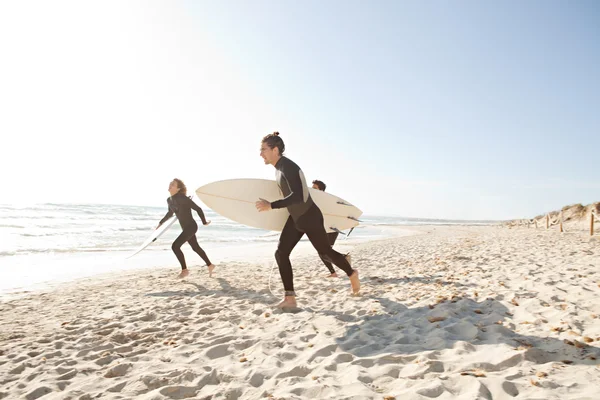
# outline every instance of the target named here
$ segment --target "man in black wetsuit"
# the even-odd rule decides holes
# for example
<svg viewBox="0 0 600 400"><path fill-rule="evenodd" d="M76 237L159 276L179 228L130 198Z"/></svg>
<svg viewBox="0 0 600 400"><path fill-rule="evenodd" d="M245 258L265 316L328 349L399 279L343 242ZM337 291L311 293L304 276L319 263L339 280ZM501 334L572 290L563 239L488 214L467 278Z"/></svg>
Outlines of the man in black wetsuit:
<svg viewBox="0 0 600 400"><path fill-rule="evenodd" d="M310 196L304 175L298 165L283 155L285 145L278 132L266 136L262 139L260 154L266 164L272 164L276 170L276 180L285 198L270 203L262 198L256 202L256 208L260 211L266 211L286 207L290 215L282 231L275 256L283 283L285 292L285 298L277 307L282 308L289 308L296 307L296 302L293 281L293 272L289 256L291 252L305 233L319 255L329 260L335 265L344 271L350 279L353 292L358 293L360 286L358 271L353 270L346 258L341 254L334 250L329 243L324 225L323 215Z"/></svg>
<svg viewBox="0 0 600 400"><path fill-rule="evenodd" d="M207 221L201 208L187 196L187 189L184 183L178 179L174 179L169 186L169 192L171 196L167 199L168 207L168 211L157 227L159 227L175 213L183 231L172 244L172 249L181 265L182 270L178 278L184 278L189 275L184 255L180 247L187 241L192 248L204 261L208 268L210 277L215 267L210 261L203 249L199 245L195 233L197 232L198 226L192 215L191 210L195 210L198 214L204 226L211 223Z"/></svg>
<svg viewBox="0 0 600 400"><path fill-rule="evenodd" d="M328 269L331 274L326 277L330 278L334 278L338 277L338 276L330 261L326 257L320 256L324 264ZM326 190L326 184L319 180L313 180L312 184L312 188L317 190L324 191ZM328 240L331 246L333 246L339 234L338 232L331 232L327 234ZM346 259L350 262L350 256L345 254Z"/></svg>

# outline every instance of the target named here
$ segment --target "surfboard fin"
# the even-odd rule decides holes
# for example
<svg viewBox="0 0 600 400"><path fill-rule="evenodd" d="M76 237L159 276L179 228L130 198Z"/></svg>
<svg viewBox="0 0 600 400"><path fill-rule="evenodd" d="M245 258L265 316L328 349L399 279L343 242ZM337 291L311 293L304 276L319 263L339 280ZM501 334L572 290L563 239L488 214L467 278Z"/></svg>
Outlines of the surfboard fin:
<svg viewBox="0 0 600 400"><path fill-rule="evenodd" d="M343 201L337 201L336 203L341 205L352 206L352 205Z"/></svg>
<svg viewBox="0 0 600 400"><path fill-rule="evenodd" d="M339 234L346 235L345 233L334 227L330 227L330 229Z"/></svg>
<svg viewBox="0 0 600 400"><path fill-rule="evenodd" d="M350 216L347 217L347 218L357 222L362 222L362 221L354 217Z"/></svg>

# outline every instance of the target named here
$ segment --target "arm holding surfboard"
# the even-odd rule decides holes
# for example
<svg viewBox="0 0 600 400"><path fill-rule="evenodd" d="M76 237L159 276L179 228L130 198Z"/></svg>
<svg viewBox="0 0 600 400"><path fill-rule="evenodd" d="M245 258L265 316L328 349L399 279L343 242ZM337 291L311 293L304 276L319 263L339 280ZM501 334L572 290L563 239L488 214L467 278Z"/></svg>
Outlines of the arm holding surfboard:
<svg viewBox="0 0 600 400"><path fill-rule="evenodd" d="M270 203L262 198L256 203L256 206L259 211L268 211L272 209L278 209L285 208L306 203L309 201L312 203L303 173L297 165L283 156L275 165L278 171L278 181L283 182L289 189L289 194L282 199L274 201Z"/></svg>
<svg viewBox="0 0 600 400"><path fill-rule="evenodd" d="M289 171L283 171L281 172L288 184L291 191L291 193L283 199L275 201L271 203L271 208L274 209L284 208L296 204L303 203L307 200L304 198L308 196L307 189L303 183L302 175L302 171L291 171L291 173L285 173Z"/></svg>
<svg viewBox="0 0 600 400"><path fill-rule="evenodd" d="M206 220L205 216L202 209L190 198L187 198L189 203L190 208L196 211L198 214L202 222L205 226L210 224L212 222L210 220Z"/></svg>
<svg viewBox="0 0 600 400"><path fill-rule="evenodd" d="M156 227L155 230L159 228L162 224L174 215L174 213L170 206L170 199L167 199L168 207L169 207L167 212L165 216L164 216Z"/></svg>

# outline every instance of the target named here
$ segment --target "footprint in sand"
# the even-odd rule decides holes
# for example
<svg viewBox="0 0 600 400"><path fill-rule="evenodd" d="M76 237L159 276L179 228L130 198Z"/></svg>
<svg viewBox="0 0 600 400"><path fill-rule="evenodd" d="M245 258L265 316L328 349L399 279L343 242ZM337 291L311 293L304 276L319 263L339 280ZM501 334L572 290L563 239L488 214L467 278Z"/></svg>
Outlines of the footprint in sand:
<svg viewBox="0 0 600 400"><path fill-rule="evenodd" d="M213 360L215 359L224 357L229 355L233 353L229 349L230 345L228 344L221 344L223 345L218 345L213 347L208 350L207 349L206 355L209 359Z"/></svg>
<svg viewBox="0 0 600 400"><path fill-rule="evenodd" d="M519 395L519 391L516 385L512 382L508 381L504 381L501 386L504 391L510 396L515 397Z"/></svg>
<svg viewBox="0 0 600 400"><path fill-rule="evenodd" d="M129 364L119 364L112 367L108 369L104 376L106 378L111 378L123 376L127 374L129 370L133 368L133 364L127 363Z"/></svg>
<svg viewBox="0 0 600 400"><path fill-rule="evenodd" d="M184 399L189 398L194 396L198 390L198 388L183 386L169 386L163 388L159 391L162 395L172 399Z"/></svg>
<svg viewBox="0 0 600 400"><path fill-rule="evenodd" d="M77 375L78 371L76 369L72 369L72 370L66 372L56 378L58 381L62 381L69 380L73 378Z"/></svg>
<svg viewBox="0 0 600 400"><path fill-rule="evenodd" d="M47 387L43 386L35 389L26 394L25 397L26 400L32 400L37 399L48 394L52 392L52 389L51 389Z"/></svg>
<svg viewBox="0 0 600 400"><path fill-rule="evenodd" d="M249 382L250 384L255 387L259 387L263 384L265 377L263 374L259 373L255 373L250 377Z"/></svg>
<svg viewBox="0 0 600 400"><path fill-rule="evenodd" d="M442 384L438 382L437 382L425 388L420 389L416 391L416 393L422 396L432 398L436 398L442 395L446 390Z"/></svg>
<svg viewBox="0 0 600 400"><path fill-rule="evenodd" d="M275 376L276 379L280 379L290 377L305 377L311 373L312 371L311 369L305 366L297 366L292 369L286 372L281 373Z"/></svg>
<svg viewBox="0 0 600 400"><path fill-rule="evenodd" d="M111 392L116 393L121 392L123 388L127 385L128 381L124 381L107 389L108 392Z"/></svg>

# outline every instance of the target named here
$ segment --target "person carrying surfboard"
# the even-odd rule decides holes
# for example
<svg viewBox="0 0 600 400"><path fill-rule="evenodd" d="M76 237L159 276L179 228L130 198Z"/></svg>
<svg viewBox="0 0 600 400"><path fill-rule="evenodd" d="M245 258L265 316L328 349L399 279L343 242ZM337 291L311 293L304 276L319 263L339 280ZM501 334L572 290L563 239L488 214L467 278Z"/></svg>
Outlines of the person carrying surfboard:
<svg viewBox="0 0 600 400"><path fill-rule="evenodd" d="M328 269L330 273L326 278L334 278L338 277L338 276L330 261L324 257L320 256L323 263ZM319 180L312 180L312 188L317 190L324 191L326 190L326 184ZM327 233L328 240L331 246L333 246L336 240L339 235L339 231ZM350 255L346 253L345 257L350 263Z"/></svg>
<svg viewBox="0 0 600 400"><path fill-rule="evenodd" d="M195 234L198 230L198 226L192 215L191 210L195 210L198 214L204 226L209 225L211 221L207 221L202 210L191 198L187 197L187 189L184 183L179 179L175 178L170 182L168 190L171 196L167 199L168 211L164 217L156 228L157 229L175 213L183 231L172 244L172 249L181 265L182 270L178 277L183 278L189 275L184 255L181 248L184 243L188 242L192 248L204 261L208 268L209 276L211 276L215 267L211 262L203 249L199 245Z"/></svg>
<svg viewBox="0 0 600 400"><path fill-rule="evenodd" d="M353 293L357 294L360 289L358 271L353 269L344 255L332 249L327 236L322 213L310 196L304 175L299 166L283 155L285 149L285 145L278 132L264 136L261 142L260 154L266 165L273 165L276 170L276 180L285 198L272 202L260 198L255 204L259 212L267 211L286 207L290 215L281 233L275 256L279 269L285 292L284 300L277 306L281 308L292 308L297 306L293 282L293 273L290 258L291 252L305 233L319 255L326 258L346 273L350 280Z"/></svg>

